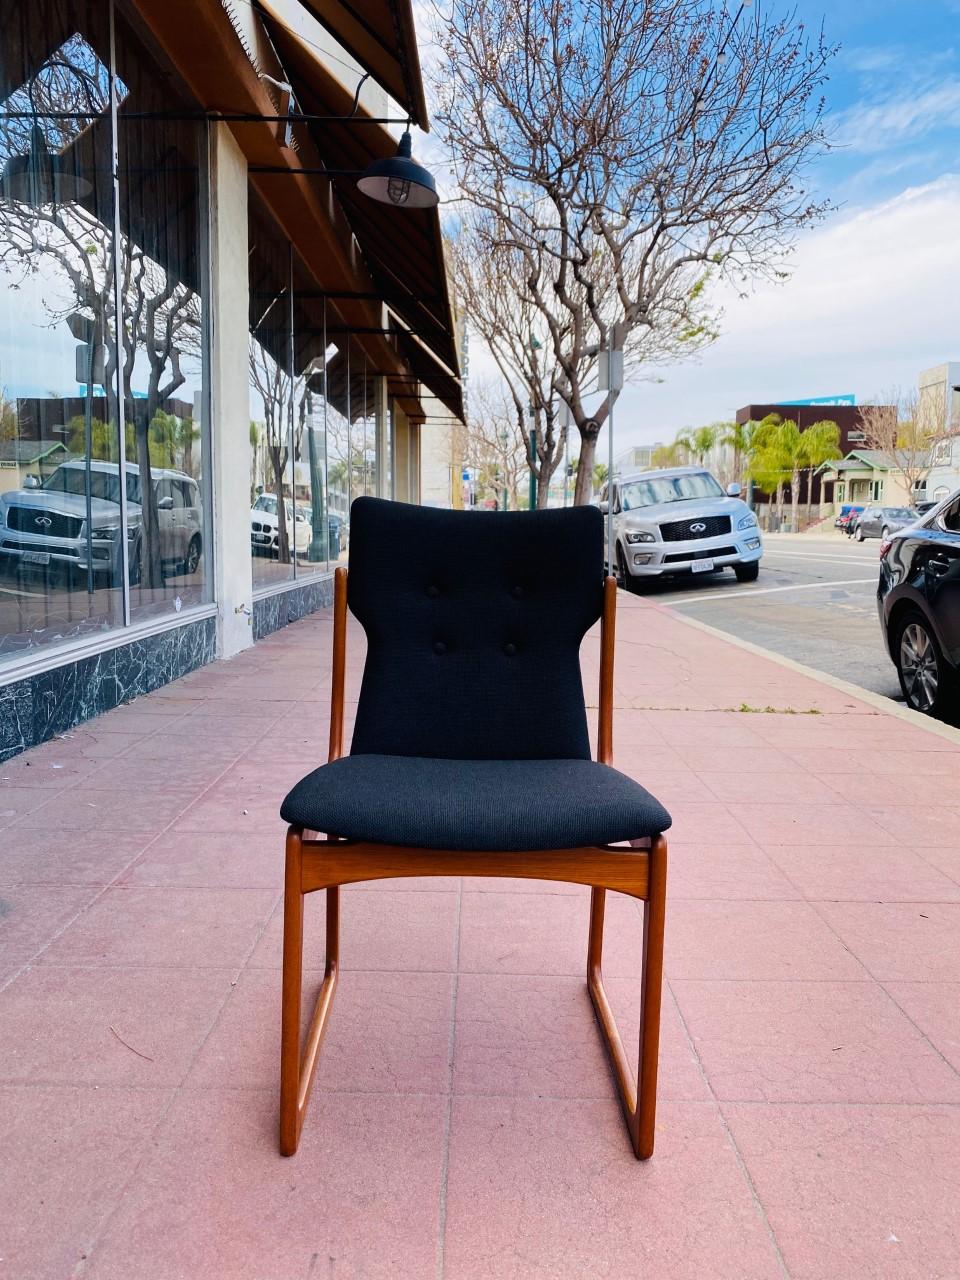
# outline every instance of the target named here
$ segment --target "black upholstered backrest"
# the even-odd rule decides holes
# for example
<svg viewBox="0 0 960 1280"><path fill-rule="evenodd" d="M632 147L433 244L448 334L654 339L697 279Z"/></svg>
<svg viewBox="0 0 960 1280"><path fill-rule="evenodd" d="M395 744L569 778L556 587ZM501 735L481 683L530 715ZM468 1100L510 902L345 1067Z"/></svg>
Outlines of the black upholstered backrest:
<svg viewBox="0 0 960 1280"><path fill-rule="evenodd" d="M445 511L359 497L351 509L348 606L366 630L368 646L351 752L470 759L590 758L579 657L581 638L602 613L603 523L599 509L587 507L529 513L505 513Z"/></svg>

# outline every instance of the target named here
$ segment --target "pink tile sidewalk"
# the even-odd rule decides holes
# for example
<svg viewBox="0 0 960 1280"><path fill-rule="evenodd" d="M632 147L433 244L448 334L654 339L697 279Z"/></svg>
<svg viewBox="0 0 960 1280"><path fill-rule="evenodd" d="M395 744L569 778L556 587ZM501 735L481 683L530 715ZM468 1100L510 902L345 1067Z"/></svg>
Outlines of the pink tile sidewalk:
<svg viewBox="0 0 960 1280"><path fill-rule="evenodd" d="M0 767L0 1275L31 1280L341 1280L345 1277L460 1280L675 1279L956 1280L960 1260L960 744L683 623L661 607L622 597L618 630L616 762L665 800L673 814L657 1154L640 1166L629 1151L583 983L587 892L532 882L419 881L344 890L343 978L299 1155L283 1161L275 1145L282 830L276 809L287 786L325 757L330 619L322 613ZM608 986L627 1040L638 1028L639 908L615 898L608 909ZM322 958L322 914L310 903L309 982ZM594 703L597 644L591 635L583 651L589 702ZM354 634L350 668L354 697L363 637Z"/></svg>

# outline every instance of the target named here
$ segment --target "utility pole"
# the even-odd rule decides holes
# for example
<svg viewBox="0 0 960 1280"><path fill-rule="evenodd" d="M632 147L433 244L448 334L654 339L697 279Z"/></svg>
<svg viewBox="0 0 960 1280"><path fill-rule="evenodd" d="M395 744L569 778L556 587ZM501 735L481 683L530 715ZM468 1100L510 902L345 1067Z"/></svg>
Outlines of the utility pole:
<svg viewBox="0 0 960 1280"><path fill-rule="evenodd" d="M614 324L610 333L610 345L598 354L598 390L607 391L609 398L608 420L607 523L607 559L608 571L612 576L615 572L613 520L614 509L613 492L614 468L614 415L613 410L616 397L623 386L624 378L623 327L619 324Z"/></svg>

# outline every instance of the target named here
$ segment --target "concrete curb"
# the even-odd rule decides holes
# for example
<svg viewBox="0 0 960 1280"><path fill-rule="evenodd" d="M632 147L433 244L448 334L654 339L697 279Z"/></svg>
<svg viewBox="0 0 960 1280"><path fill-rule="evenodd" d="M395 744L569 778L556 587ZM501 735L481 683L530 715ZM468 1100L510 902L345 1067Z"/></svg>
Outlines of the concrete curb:
<svg viewBox="0 0 960 1280"><path fill-rule="evenodd" d="M763 658L768 659L790 670L849 695L881 712L894 717L944 739L954 745L960 746L960 730L893 702L884 696L859 687L849 682L812 668L765 648L735 636L653 601L644 601L644 605L651 605L678 621Z"/></svg>

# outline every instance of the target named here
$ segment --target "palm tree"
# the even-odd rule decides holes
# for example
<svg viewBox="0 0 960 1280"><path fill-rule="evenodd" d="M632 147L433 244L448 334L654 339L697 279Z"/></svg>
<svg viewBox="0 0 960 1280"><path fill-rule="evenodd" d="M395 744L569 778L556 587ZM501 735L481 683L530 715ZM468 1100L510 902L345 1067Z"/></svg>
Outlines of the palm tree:
<svg viewBox="0 0 960 1280"><path fill-rule="evenodd" d="M748 473L761 490L768 494L775 494L778 528L783 521L784 490L787 483L792 482L792 499L796 494L799 478L799 468L797 460L800 433L795 422L791 420L784 421L778 414L769 414L758 424L753 435Z"/></svg>
<svg viewBox="0 0 960 1280"><path fill-rule="evenodd" d="M687 454L695 456L698 464L702 466L707 455L715 448L720 433L717 425L694 428L686 428L677 434L675 443L681 447Z"/></svg>
<svg viewBox="0 0 960 1280"><path fill-rule="evenodd" d="M681 443L675 441L670 445L658 445L651 455L651 465L656 468L669 468L681 465L684 458L684 449Z"/></svg>
<svg viewBox="0 0 960 1280"><path fill-rule="evenodd" d="M806 525L809 526L811 519L812 495L812 484L815 471L825 463L841 457L843 453L839 447L840 433L838 425L831 420L822 420L813 424L804 431L800 438L800 451L802 463L807 472L807 494Z"/></svg>
<svg viewBox="0 0 960 1280"><path fill-rule="evenodd" d="M723 432L718 443L732 448L734 456L733 466L735 478L742 487L746 487L747 473L753 445L753 438L758 424L752 420L744 423L732 422L718 425Z"/></svg>

